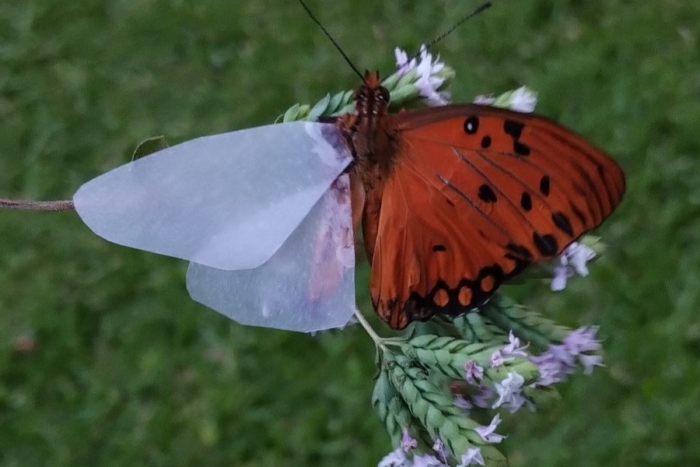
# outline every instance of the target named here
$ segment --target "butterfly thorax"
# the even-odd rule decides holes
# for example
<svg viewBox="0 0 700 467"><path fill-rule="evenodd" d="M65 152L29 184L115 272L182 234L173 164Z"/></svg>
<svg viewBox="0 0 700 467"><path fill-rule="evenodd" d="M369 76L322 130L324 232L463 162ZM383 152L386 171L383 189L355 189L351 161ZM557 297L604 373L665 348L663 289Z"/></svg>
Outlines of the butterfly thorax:
<svg viewBox="0 0 700 467"><path fill-rule="evenodd" d="M346 142L352 153L354 163L352 168L360 177L366 189L370 189L380 183L389 173L393 157L396 152L397 139L391 128L391 117L388 113L389 93L387 89L382 86L377 72L367 72L363 84L354 91L353 95L356 111L352 114L346 114L339 119L338 123Z"/></svg>
<svg viewBox="0 0 700 467"><path fill-rule="evenodd" d="M361 220L363 227L365 248L370 264L373 257L381 202L384 185L392 170L394 157L398 152L398 134L392 127L393 117L388 114L389 94L388 90L382 86L378 74L367 72L363 84L354 91L353 98L356 109L355 113L342 116L338 119L337 124L353 157L353 162L350 169L354 231Z"/></svg>

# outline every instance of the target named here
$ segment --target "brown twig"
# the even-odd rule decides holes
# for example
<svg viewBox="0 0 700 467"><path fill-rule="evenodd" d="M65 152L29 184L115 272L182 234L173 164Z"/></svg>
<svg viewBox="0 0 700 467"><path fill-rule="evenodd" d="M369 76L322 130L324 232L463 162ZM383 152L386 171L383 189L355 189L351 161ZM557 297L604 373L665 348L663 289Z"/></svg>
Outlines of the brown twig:
<svg viewBox="0 0 700 467"><path fill-rule="evenodd" d="M72 200L46 201L11 200L7 199L0 199L0 208L17 210L38 211L64 211L73 210L76 209Z"/></svg>

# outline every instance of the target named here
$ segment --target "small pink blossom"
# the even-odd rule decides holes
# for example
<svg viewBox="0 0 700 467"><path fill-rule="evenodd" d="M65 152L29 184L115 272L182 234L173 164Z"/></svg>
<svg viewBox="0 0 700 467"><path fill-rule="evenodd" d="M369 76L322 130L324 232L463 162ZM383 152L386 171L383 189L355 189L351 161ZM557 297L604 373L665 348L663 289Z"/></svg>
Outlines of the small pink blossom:
<svg viewBox="0 0 700 467"><path fill-rule="evenodd" d="M422 455L414 455L412 462L412 464L408 464L412 467L449 467L434 456L427 454Z"/></svg>
<svg viewBox="0 0 700 467"><path fill-rule="evenodd" d="M560 362L549 353L546 352L541 355L531 357L531 361L536 364L539 370L539 377L535 384L539 386L548 386L563 381L564 377L562 374L562 368Z"/></svg>
<svg viewBox="0 0 700 467"><path fill-rule="evenodd" d="M495 102L495 98L491 95L488 96L484 95L479 95L474 98L473 102L474 104L483 105L490 105L494 103Z"/></svg>
<svg viewBox="0 0 700 467"><path fill-rule="evenodd" d="M594 367L599 366L605 366L602 362L603 358L599 355L587 355L583 354L578 357L580 362L584 367L584 374L589 375L593 373Z"/></svg>
<svg viewBox="0 0 700 467"><path fill-rule="evenodd" d="M552 280L550 286L551 290L556 292L564 290L566 286L567 282L570 277L573 277L573 272L572 274L566 266L558 265L553 268L553 275Z"/></svg>
<svg viewBox="0 0 700 467"><path fill-rule="evenodd" d="M406 428L403 429L401 443L401 447L406 453L413 449L417 447L417 441L413 438L412 438L410 434Z"/></svg>
<svg viewBox="0 0 700 467"><path fill-rule="evenodd" d="M416 67L419 76L416 85L420 90L420 94L427 100L428 105L435 106L446 105L449 101L450 96L447 92L439 90L445 80L437 74L444 68L444 63L440 61L438 56L433 60L433 56L428 52L426 47L422 45L421 50L420 61Z"/></svg>
<svg viewBox="0 0 700 467"><path fill-rule="evenodd" d="M598 328L596 327L582 327L571 332L564 338L563 343L567 350L573 355L578 355L584 352L593 351L597 351L601 349L601 343L595 338Z"/></svg>
<svg viewBox="0 0 700 467"><path fill-rule="evenodd" d="M587 276L589 272L586 264L597 255L590 247L578 242L571 242L558 258L558 264L554 267L553 274L553 278L550 287L552 291L560 291L564 289L569 278L577 274L583 277Z"/></svg>
<svg viewBox="0 0 700 467"><path fill-rule="evenodd" d="M471 465L478 465L485 466L485 461L481 453L480 448L469 448L466 454L462 455L460 462L456 467L467 467Z"/></svg>
<svg viewBox="0 0 700 467"><path fill-rule="evenodd" d="M523 86L512 92L510 103L510 109L521 112L529 113L533 112L537 102L537 96L525 86Z"/></svg>
<svg viewBox="0 0 700 467"><path fill-rule="evenodd" d="M566 346L562 344L556 345L551 345L547 351L562 364L562 366L573 369L576 360L574 355Z"/></svg>
<svg viewBox="0 0 700 467"><path fill-rule="evenodd" d="M416 58L414 57L409 62L407 53L403 50L396 46L394 53L395 53L396 64L398 73L402 76L412 69L416 67Z"/></svg>
<svg viewBox="0 0 700 467"><path fill-rule="evenodd" d="M502 355L507 356L516 356L527 357L529 356L525 350L528 346L520 346L520 340L514 335L512 329L509 333L509 343L504 347L502 351Z"/></svg>
<svg viewBox="0 0 700 467"><path fill-rule="evenodd" d="M433 450L442 461L445 465L449 456L449 453L445 445L439 437L438 437L432 447Z"/></svg>
<svg viewBox="0 0 700 467"><path fill-rule="evenodd" d="M492 353L490 357L490 365L492 368L496 368L504 364L504 359L502 354L500 350L497 350Z"/></svg>
<svg viewBox="0 0 700 467"><path fill-rule="evenodd" d="M463 410L468 411L472 409L473 408L473 404L466 399L461 395L457 395L454 400L454 405Z"/></svg>
<svg viewBox="0 0 700 467"><path fill-rule="evenodd" d="M499 443L506 437L495 433L496 428L501 422L500 415L496 414L488 426L480 426L474 429L481 436L483 440L489 443Z"/></svg>
<svg viewBox="0 0 700 467"><path fill-rule="evenodd" d="M395 56L398 69L398 73L402 76L415 69L417 74L417 78L414 84L418 89L420 94L430 106L440 106L449 103L450 94L446 91L440 91L440 87L444 84L445 80L441 73L445 67L445 64L428 52L427 46L423 45L420 49L420 57L409 60L406 52L398 48L395 49Z"/></svg>
<svg viewBox="0 0 700 467"><path fill-rule="evenodd" d="M490 401L494 396L494 392L488 386L483 385L479 387L479 392L471 398L474 406L482 408L488 408L492 405Z"/></svg>
<svg viewBox="0 0 700 467"><path fill-rule="evenodd" d="M379 462L377 467L408 467L411 465L409 460L406 455L406 453L400 446L396 449L388 454Z"/></svg>
<svg viewBox="0 0 700 467"><path fill-rule="evenodd" d="M509 372L506 378L502 381L498 383L495 383L495 389L498 395L498 399L492 406L493 409L503 406L507 408L512 414L518 410L525 404L526 400L522 394L522 387L525 381L523 377L516 372Z"/></svg>
<svg viewBox="0 0 700 467"><path fill-rule="evenodd" d="M470 359L466 363L464 367L465 371L465 378L468 383L474 385L478 384L478 382L482 380L484 375L484 368L478 365L476 361Z"/></svg>
<svg viewBox="0 0 700 467"><path fill-rule="evenodd" d="M542 354L529 359L538 366L540 376L535 385L545 386L564 381L566 377L574 372L578 363L584 367L584 374L591 374L595 366L603 366L602 357L598 355L586 353L600 350L602 344L595 338L597 327L583 327L569 333L563 340L561 344L552 345Z"/></svg>

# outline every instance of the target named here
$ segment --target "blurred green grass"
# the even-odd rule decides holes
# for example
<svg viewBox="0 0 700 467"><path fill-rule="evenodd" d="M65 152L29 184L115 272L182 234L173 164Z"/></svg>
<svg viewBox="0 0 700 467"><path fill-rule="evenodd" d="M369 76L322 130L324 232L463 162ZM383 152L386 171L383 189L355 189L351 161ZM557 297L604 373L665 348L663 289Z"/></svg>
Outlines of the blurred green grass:
<svg viewBox="0 0 700 467"><path fill-rule="evenodd" d="M108 244L95 236L72 214L0 212L0 466L372 465L389 449L388 439L370 405L374 359L372 344L359 328L311 336L238 326L190 301L185 290L183 262ZM456 101L525 84L540 92L539 112L570 126L613 154L628 171L628 194L619 210L600 231L611 248L589 278L554 296L541 284L511 288L510 292L568 325L600 323L608 367L587 378L580 375L562 389L562 400L550 409L510 419L505 447L514 466L671 466L700 464L700 320L700 252L697 245L700 232L700 54L698 50L699 3L679 0L627 1L623 0L502 0L487 13L459 29L435 49L458 71L452 90ZM170 142L270 122L294 102L316 102L324 93L357 86L357 79L295 1L252 0L244 2L163 0L60 2L56 0L5 0L0 5L0 194L7 198L66 199L85 181L128 160L136 144L146 137L164 133ZM360 69L392 70L394 46L415 50L469 11L476 3L453 0L340 1L309 4ZM360 285L359 298L366 305L366 289ZM37 347L21 351L28 340Z"/></svg>

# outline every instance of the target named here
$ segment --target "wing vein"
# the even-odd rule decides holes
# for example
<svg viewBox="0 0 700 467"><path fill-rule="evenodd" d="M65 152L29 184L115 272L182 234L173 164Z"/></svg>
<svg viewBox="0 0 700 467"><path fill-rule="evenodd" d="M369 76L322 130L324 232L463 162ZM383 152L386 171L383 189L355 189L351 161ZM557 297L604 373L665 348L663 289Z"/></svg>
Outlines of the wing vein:
<svg viewBox="0 0 700 467"><path fill-rule="evenodd" d="M554 131L546 130L546 134L547 134L561 144L570 148L573 150L578 152L586 157L589 161L595 165L597 169L602 169L602 166L599 159L579 144L575 144L574 141L564 139ZM610 206L615 206L615 199L611 197L612 193L606 177L602 173L598 172L602 182L606 189L606 193ZM612 187L617 191L617 186Z"/></svg>
<svg viewBox="0 0 700 467"><path fill-rule="evenodd" d="M606 212L611 210L607 209L595 183L586 170L573 158L568 157L563 160L568 161L579 176L585 183L589 189L587 193L584 197L589 207L594 207L590 203L594 202L597 210L591 208L590 212L593 216L595 225L599 225L606 216ZM549 161L553 165L559 167L563 167L557 160L548 156L547 152L537 149L537 153L543 158ZM545 139L537 135L533 135L533 139L536 139L550 148L552 148L551 144ZM593 197L589 196L591 193ZM603 185L607 188L605 184Z"/></svg>
<svg viewBox="0 0 700 467"><path fill-rule="evenodd" d="M507 238L511 238L507 231L498 223L494 221L466 194L453 184L447 179L440 174L436 174L437 178L446 186L452 190L463 199L476 211L480 214L483 219L490 223L506 236Z"/></svg>
<svg viewBox="0 0 700 467"><path fill-rule="evenodd" d="M513 207L518 216L523 219L526 224L529 225L533 232L537 232L537 230L527 217L523 214L521 210L517 208L510 198L496 185L498 184L493 184L493 188L506 200L511 207ZM467 165L480 175L486 180L490 180L477 166L470 161L459 151L453 147L454 153Z"/></svg>
<svg viewBox="0 0 700 467"><path fill-rule="evenodd" d="M594 226L599 225L605 216L606 208L602 205L602 201L598 196L594 183L589 177L586 181L586 172L579 165L574 165L573 169L579 174L585 174L582 177L590 189L586 190L573 180L571 185L577 193L581 196L593 221ZM545 171L544 168L528 157L519 156L511 152L503 151L488 150L483 152L494 160L496 156L501 156L513 159L528 165L536 169L543 175L551 175L551 171ZM552 167L562 174L563 178L570 180L573 177L566 175L572 168L567 169L560 161L549 157L539 149L533 148L540 156L544 158L550 163ZM454 149L454 144L417 136L416 139L427 141L433 144L444 146ZM551 183L559 188L564 193L568 190L563 184L559 183L559 177L552 177ZM540 196L536 187L527 187L534 193ZM597 200L593 200L590 195L590 191L596 196ZM586 225L585 231L592 227ZM571 157L565 160L571 161Z"/></svg>

